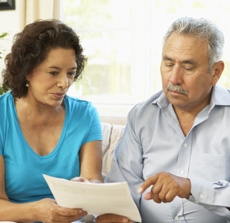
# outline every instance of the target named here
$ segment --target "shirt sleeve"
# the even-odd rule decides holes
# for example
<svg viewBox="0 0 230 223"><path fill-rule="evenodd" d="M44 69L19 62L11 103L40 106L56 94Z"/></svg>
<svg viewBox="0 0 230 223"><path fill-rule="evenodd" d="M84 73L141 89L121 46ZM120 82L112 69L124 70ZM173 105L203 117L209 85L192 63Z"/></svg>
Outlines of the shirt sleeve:
<svg viewBox="0 0 230 223"><path fill-rule="evenodd" d="M85 121L88 122L87 118L88 119L92 120L90 122L90 123L87 136L85 140L85 142L90 142L96 140L102 140L102 129L100 120L98 112L96 108L90 103L88 105L88 118L87 117Z"/></svg>
<svg viewBox="0 0 230 223"><path fill-rule="evenodd" d="M195 203L203 206L207 209L216 214L225 217L230 223L230 211L226 208L230 206L230 183L226 181L222 180L220 180L216 182L211 182L198 178L192 177L190 179L192 187L191 188L191 194L192 194L189 198L189 200Z"/></svg>
<svg viewBox="0 0 230 223"><path fill-rule="evenodd" d="M115 150L114 157L114 162L112 167L109 173L104 180L107 182L126 181L129 185L132 196L138 208L141 196L137 191L139 187L143 182L142 171L143 166L142 159L142 151L141 144L138 140L137 134L134 129L134 123L132 123L132 120L135 120L135 112L131 112L128 116L128 120L123 136L121 140L118 144Z"/></svg>

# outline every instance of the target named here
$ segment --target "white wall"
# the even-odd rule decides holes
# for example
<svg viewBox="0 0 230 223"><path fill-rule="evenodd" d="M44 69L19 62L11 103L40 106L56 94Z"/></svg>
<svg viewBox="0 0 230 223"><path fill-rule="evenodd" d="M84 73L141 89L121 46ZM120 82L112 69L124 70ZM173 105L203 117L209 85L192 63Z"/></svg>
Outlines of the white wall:
<svg viewBox="0 0 230 223"><path fill-rule="evenodd" d="M12 44L13 36L24 28L25 23L29 23L39 18L47 19L54 18L59 18L60 14L61 4L61 0L36 0L27 1L19 0L15 0L16 6L14 10L0 10L0 35L6 31L9 35L2 39L0 39L0 52L5 53L1 56L4 58L5 54L8 53ZM3 59L0 59L0 72L3 67L4 69L4 64ZM24 22L23 18L22 13L27 13L26 19ZM0 80L1 82L1 75Z"/></svg>
<svg viewBox="0 0 230 223"><path fill-rule="evenodd" d="M9 50L11 46L12 41L14 34L15 34L20 31L19 28L19 13L20 1L16 1L16 8L13 10L0 10L0 19L1 23L0 28L0 34L7 32L9 35L3 39L0 40L0 51L5 54L1 55L4 57L4 56ZM0 72L3 67L4 69L4 63L3 59L0 59ZM0 77L0 82L1 80L1 75Z"/></svg>
<svg viewBox="0 0 230 223"><path fill-rule="evenodd" d="M16 9L12 10L0 10L0 19L1 23L0 28L0 34L4 32L13 33L18 32L19 30L19 17L18 12L19 12L18 8L20 5L20 1L17 1L16 4Z"/></svg>

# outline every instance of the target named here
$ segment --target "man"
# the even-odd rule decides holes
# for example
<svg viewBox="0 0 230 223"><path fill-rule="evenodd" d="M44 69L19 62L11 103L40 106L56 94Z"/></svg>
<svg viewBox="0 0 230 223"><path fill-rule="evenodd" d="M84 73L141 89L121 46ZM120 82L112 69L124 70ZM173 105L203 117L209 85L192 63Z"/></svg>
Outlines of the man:
<svg viewBox="0 0 230 223"><path fill-rule="evenodd" d="M197 19L186 17L177 20L172 24L165 36L163 45L161 66L162 86L163 90L157 93L145 102L138 104L130 111L126 128L124 135L115 152L115 162L106 180L107 182L122 181L128 182L133 198L140 211L143 223L169 223L173 222L200 223L219 223L230 222L230 127L229 123L230 115L230 90L216 85L224 69L224 63L221 59L224 39L221 31L211 22L205 19ZM125 219L120 216L110 215L98 216L97 222L118 222Z"/></svg>

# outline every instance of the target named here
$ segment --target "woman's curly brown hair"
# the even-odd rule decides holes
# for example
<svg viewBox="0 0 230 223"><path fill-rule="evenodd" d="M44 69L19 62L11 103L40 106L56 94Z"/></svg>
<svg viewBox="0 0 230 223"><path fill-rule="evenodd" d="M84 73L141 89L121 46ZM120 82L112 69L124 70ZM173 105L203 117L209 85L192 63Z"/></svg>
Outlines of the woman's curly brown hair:
<svg viewBox="0 0 230 223"><path fill-rule="evenodd" d="M58 20L53 19L51 20L38 20L32 23L27 25L20 33L16 34L14 38L14 42L12 46L11 51L5 58L6 69L2 71L3 79L3 88L6 90L11 90L13 96L19 98L25 96L27 93L28 88L26 86L27 82L26 77L31 74L34 69L45 60L46 57L50 50L59 47L67 49L72 49L75 51L77 68L76 73L74 80L79 79L84 68L87 59L83 54L83 49L80 43L79 37L77 35L73 30L73 29Z"/></svg>

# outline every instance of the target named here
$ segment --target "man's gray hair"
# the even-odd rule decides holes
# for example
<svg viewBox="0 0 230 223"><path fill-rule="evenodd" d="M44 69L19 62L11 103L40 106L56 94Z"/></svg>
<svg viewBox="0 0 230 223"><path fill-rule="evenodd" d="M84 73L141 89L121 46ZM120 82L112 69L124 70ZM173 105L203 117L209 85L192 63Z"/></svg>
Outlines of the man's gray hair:
<svg viewBox="0 0 230 223"><path fill-rule="evenodd" d="M207 19L203 18L198 18L198 19L190 17L183 17L174 21L168 30L164 37L163 42L163 47L165 44L165 42L171 34L175 32L179 34L188 35L190 35L200 39L207 40L208 44L209 70L211 70L212 66L221 59L222 55L223 55L224 37L223 33L214 23Z"/></svg>

